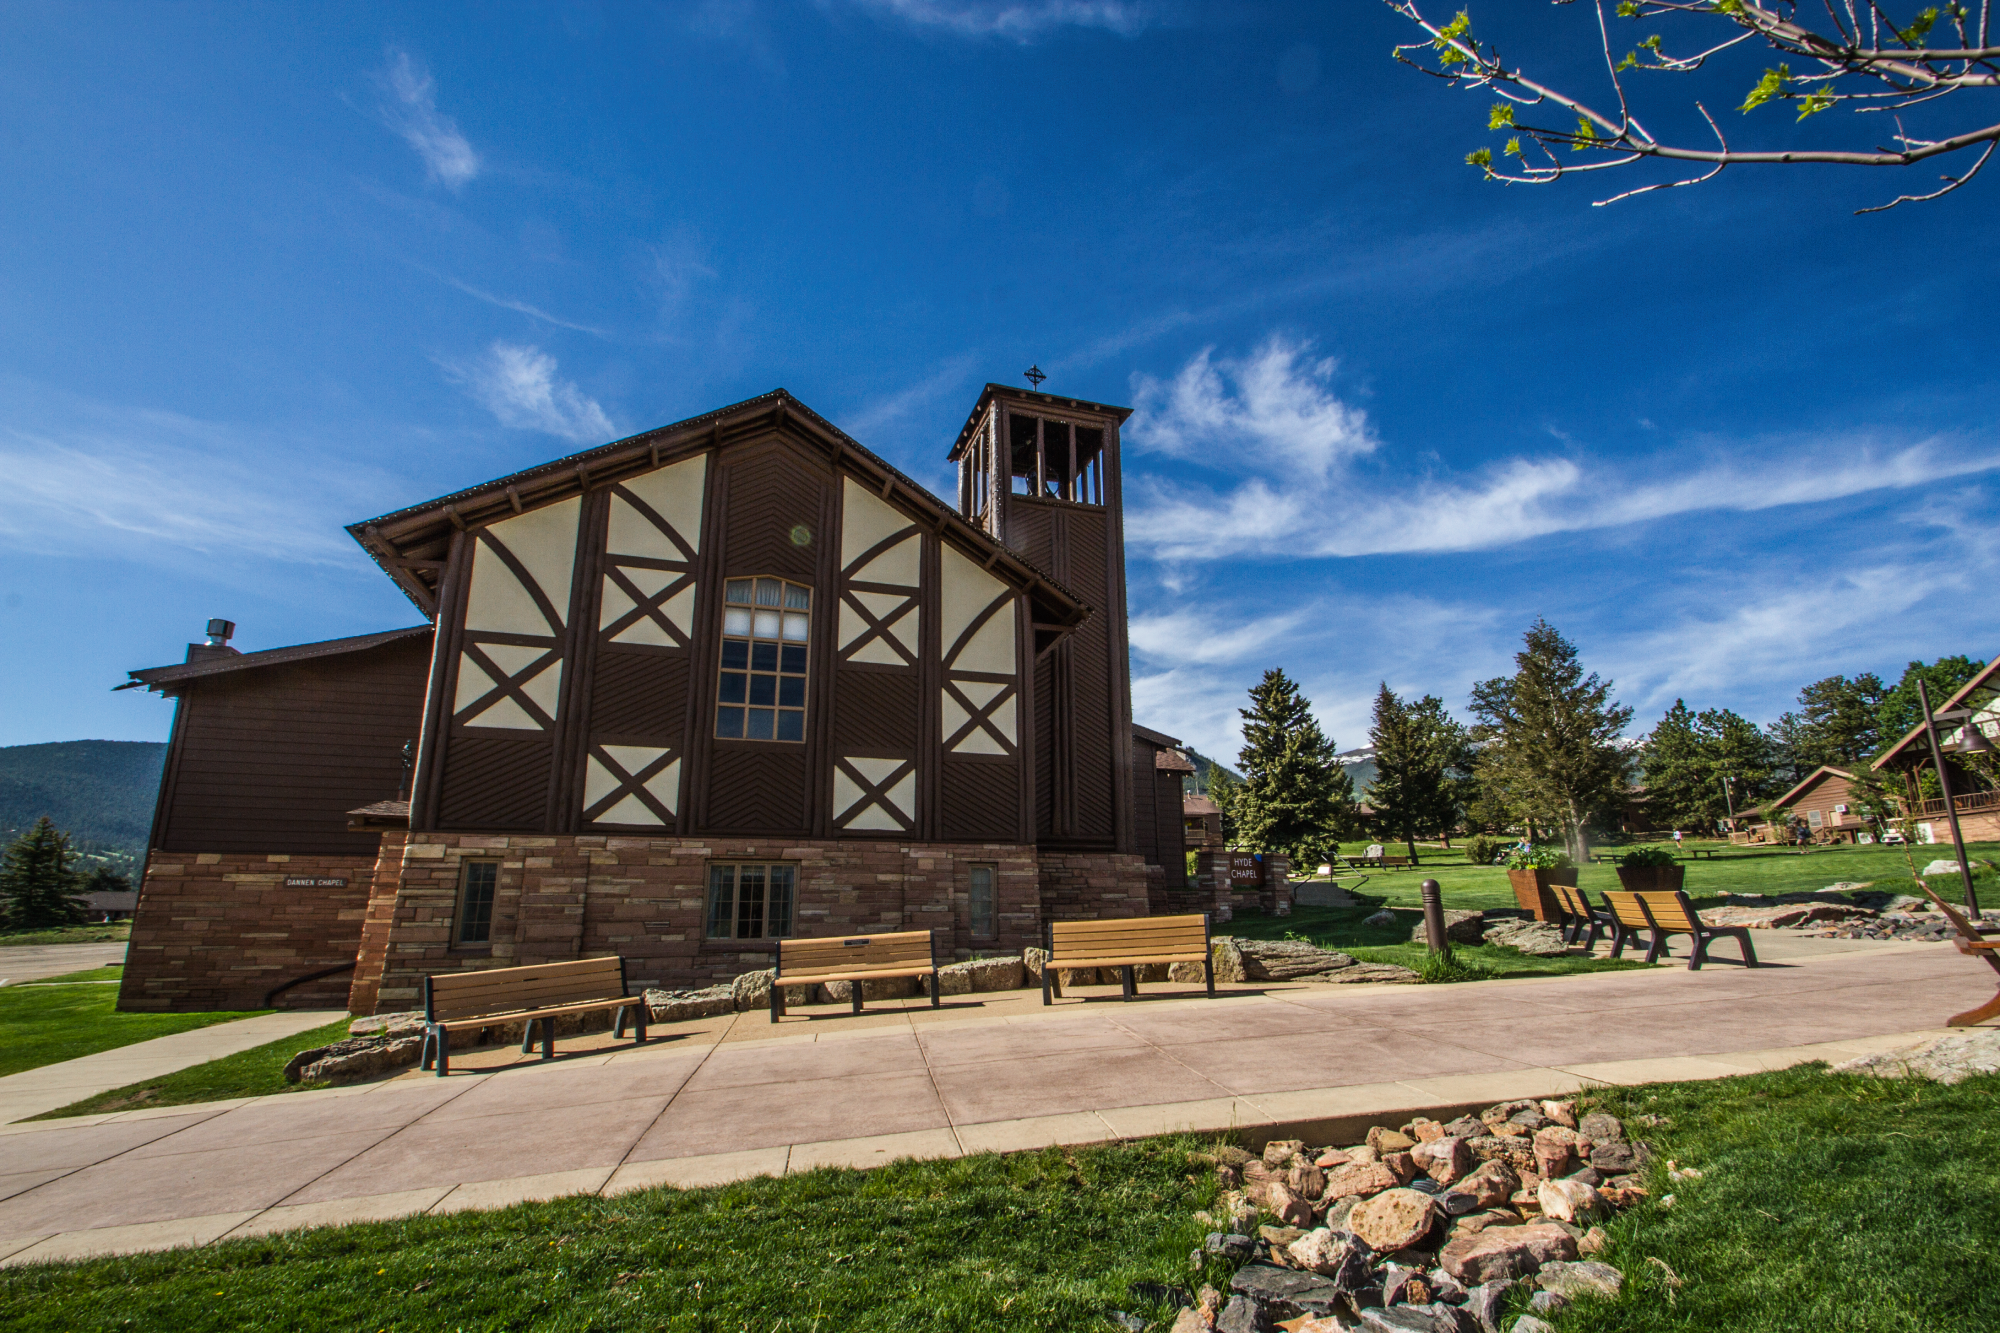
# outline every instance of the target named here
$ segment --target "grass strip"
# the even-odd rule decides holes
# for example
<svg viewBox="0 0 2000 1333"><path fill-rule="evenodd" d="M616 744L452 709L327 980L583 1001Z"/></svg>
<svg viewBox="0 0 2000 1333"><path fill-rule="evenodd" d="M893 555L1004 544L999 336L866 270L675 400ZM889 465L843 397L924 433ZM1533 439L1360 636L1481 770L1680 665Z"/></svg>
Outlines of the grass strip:
<svg viewBox="0 0 2000 1333"><path fill-rule="evenodd" d="M0 947L42 945L121 942L129 940L131 922L124 922L43 929L38 930L0 931Z"/></svg>
<svg viewBox="0 0 2000 1333"><path fill-rule="evenodd" d="M135 1013L116 1010L119 987L82 985L74 986L11 986L0 990L0 1077L146 1040L247 1017L264 1012Z"/></svg>
<svg viewBox="0 0 2000 1333"><path fill-rule="evenodd" d="M59 985L68 984L96 984L119 981L122 977L122 965L115 964L104 967L15 983L21 986Z"/></svg>
<svg viewBox="0 0 2000 1333"><path fill-rule="evenodd" d="M1217 1193L1212 1169L1190 1158L1202 1143L1186 1136L1116 1145L892 1164L866 1172L830 1169L696 1190L655 1189L604 1199L587 1196L511 1208L315 1230L186 1250L12 1269L0 1289L0 1325L19 1333L46 1330L430 1329L647 1330L956 1333L972 1330L1106 1330L1114 1308L1165 1329L1173 1311L1129 1294L1129 1284L1227 1281L1220 1262L1194 1273L1188 1259L1206 1230L1192 1219Z"/></svg>
<svg viewBox="0 0 2000 1333"><path fill-rule="evenodd" d="M1640 1205L1609 1225L1608 1260L1625 1273L1624 1289L1615 1301L1583 1301L1553 1320L1561 1333L1680 1333L1691 1330L1756 1329L1763 1333L1968 1333L2000 1327L2000 1284L1993 1281L2000 1221L2000 1075L1950 1085L1830 1074L1818 1064L1732 1079L1601 1091L1597 1101L1659 1147L1651 1182L1655 1200L1672 1192L1674 1206ZM1701 1170L1700 1179L1667 1180L1667 1159Z"/></svg>
<svg viewBox="0 0 2000 1333"><path fill-rule="evenodd" d="M45 1120L145 1108L217 1101L301 1091L327 1085L319 1083L287 1083L281 1074L294 1054L346 1038L350 1020L345 1018L327 1025L155 1078L98 1094L28 1119Z"/></svg>

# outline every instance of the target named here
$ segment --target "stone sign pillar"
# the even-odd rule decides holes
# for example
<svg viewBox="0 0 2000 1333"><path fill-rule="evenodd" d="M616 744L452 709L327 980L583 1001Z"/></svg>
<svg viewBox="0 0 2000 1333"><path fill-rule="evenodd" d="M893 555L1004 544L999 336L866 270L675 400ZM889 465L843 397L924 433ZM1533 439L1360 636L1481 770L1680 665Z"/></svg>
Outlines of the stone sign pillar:
<svg viewBox="0 0 2000 1333"><path fill-rule="evenodd" d="M1197 852L1197 874L1195 887L1199 896L1198 901L1208 901L1212 927L1233 920L1231 852L1218 848L1206 848Z"/></svg>
<svg viewBox="0 0 2000 1333"><path fill-rule="evenodd" d="M1274 853L1265 853L1263 860L1263 879L1259 895L1260 905L1266 915L1288 916L1292 908L1292 896L1289 878L1290 864L1288 858Z"/></svg>

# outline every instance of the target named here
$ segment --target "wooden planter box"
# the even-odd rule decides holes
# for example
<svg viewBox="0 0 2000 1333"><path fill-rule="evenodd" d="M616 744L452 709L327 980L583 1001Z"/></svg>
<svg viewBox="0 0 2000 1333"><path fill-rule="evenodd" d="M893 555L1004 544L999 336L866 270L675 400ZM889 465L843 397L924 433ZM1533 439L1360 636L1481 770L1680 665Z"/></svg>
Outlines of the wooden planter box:
<svg viewBox="0 0 2000 1333"><path fill-rule="evenodd" d="M1645 867L1616 867L1622 889L1631 892L1680 891L1683 887L1686 866L1680 865Z"/></svg>
<svg viewBox="0 0 2000 1333"><path fill-rule="evenodd" d="M1532 913L1537 921L1562 920L1565 915L1553 894L1548 891L1547 885L1558 884L1574 887L1577 882L1575 867L1538 869L1510 869L1507 873L1520 907Z"/></svg>

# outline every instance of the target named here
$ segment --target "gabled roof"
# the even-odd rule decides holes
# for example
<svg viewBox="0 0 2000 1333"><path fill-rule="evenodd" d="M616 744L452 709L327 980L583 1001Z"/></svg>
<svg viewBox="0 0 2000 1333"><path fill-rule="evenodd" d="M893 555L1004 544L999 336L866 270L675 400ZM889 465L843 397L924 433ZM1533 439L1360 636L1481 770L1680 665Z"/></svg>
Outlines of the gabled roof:
<svg viewBox="0 0 2000 1333"><path fill-rule="evenodd" d="M434 632L429 624L404 629L245 653L235 653L205 658L196 661L128 672L129 680L113 689L118 690L142 686L167 694L175 693L173 688L189 681L247 670L284 665L319 658L368 650L419 636L427 637Z"/></svg>
<svg viewBox="0 0 2000 1333"><path fill-rule="evenodd" d="M1183 807L1184 817L1203 817L1220 814L1220 810L1208 796L1195 793L1187 793L1183 799Z"/></svg>
<svg viewBox="0 0 2000 1333"><path fill-rule="evenodd" d="M1032 594L1037 623L1068 629L1085 621L1093 609L1062 584L960 516L953 508L780 388L764 395L585 451L349 526L347 530L429 618L436 615L437 591L453 531L484 524L585 491L596 485L653 469L674 458L780 431L823 452L831 461L866 480L884 499L899 499L925 512L932 530L948 538L992 572Z"/></svg>
<svg viewBox="0 0 2000 1333"><path fill-rule="evenodd" d="M2000 655L1996 657L1946 701L1932 704L1934 713L1947 712L1963 706L1973 693L1983 688L2000 688ZM1872 761L1870 768L1879 770L1901 754L1904 750L1923 736L1924 728L1920 722L1893 745Z"/></svg>
<svg viewBox="0 0 2000 1333"><path fill-rule="evenodd" d="M1178 747L1182 744L1181 740L1133 723L1132 732L1135 737L1157 747L1166 748Z"/></svg>
<svg viewBox="0 0 2000 1333"><path fill-rule="evenodd" d="M1854 780L1854 774L1847 770L1828 765L1822 765L1814 770L1791 789L1780 796L1746 808L1737 812L1738 817L1761 813L1791 804L1796 798L1828 776L1836 776L1850 781Z"/></svg>
<svg viewBox="0 0 2000 1333"><path fill-rule="evenodd" d="M1081 412L1105 416L1120 424L1132 415L1134 409L1024 390L1009 386L989 382L984 388L948 455L949 461L957 461L992 403L998 398L1038 413L1052 413Z"/></svg>

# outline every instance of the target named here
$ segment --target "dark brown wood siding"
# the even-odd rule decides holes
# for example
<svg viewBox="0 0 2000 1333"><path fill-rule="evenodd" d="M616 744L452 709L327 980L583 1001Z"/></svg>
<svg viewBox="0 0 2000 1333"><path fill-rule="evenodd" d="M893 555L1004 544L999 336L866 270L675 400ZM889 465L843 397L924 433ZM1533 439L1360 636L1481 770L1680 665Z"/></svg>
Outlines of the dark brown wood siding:
<svg viewBox="0 0 2000 1333"><path fill-rule="evenodd" d="M311 855L368 855L380 844L380 832L349 833L346 811L396 796L403 780L402 751L419 734L430 651L430 638L421 636L370 650L265 668L254 668L190 682L182 689L176 741L152 843L163 851Z"/></svg>

